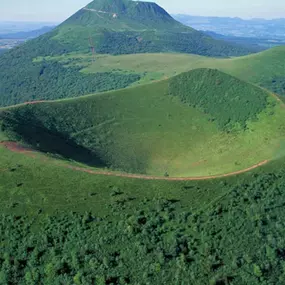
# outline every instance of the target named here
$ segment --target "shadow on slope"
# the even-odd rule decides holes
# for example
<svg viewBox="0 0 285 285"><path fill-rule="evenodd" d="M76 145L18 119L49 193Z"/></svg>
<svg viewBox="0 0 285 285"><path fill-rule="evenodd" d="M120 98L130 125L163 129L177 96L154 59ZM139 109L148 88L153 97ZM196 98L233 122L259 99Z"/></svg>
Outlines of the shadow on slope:
<svg viewBox="0 0 285 285"><path fill-rule="evenodd" d="M0 118L4 119L2 123L2 131L8 131L14 139L20 140L29 145L33 148L42 152L49 153L55 155L59 155L67 159L77 161L93 167L106 167L106 165L98 155L92 151L78 144L73 140L67 134L57 131L55 126L49 129L47 129L41 121L31 112L27 112L25 117L18 116L17 112L14 113L9 112L0 113Z"/></svg>

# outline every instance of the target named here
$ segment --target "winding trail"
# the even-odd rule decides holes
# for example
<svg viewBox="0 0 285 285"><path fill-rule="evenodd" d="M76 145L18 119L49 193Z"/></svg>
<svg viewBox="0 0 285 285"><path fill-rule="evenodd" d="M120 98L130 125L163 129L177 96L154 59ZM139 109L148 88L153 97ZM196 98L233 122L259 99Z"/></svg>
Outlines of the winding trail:
<svg viewBox="0 0 285 285"><path fill-rule="evenodd" d="M248 172L255 169L265 165L270 161L268 159L263 161L245 169L233 172L226 174L209 176L193 177L168 177L152 176L137 174L121 173L117 173L109 171L101 171L93 170L86 168L69 165L60 165L60 166L76 171L87 173L94 175L99 175L117 177L137 179L150 180L178 181L195 181L215 179L228 177L237 175ZM0 142L0 147L1 145L9 150L16 153L21 153L31 157L35 158L36 151L30 148L24 147L15 142L5 141L7 142Z"/></svg>

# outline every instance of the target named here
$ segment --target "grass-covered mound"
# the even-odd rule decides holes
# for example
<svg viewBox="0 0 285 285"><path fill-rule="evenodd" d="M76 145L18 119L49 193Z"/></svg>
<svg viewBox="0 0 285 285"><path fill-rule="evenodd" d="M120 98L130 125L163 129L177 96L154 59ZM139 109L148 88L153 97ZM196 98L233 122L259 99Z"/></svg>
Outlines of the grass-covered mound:
<svg viewBox="0 0 285 285"><path fill-rule="evenodd" d="M96 167L106 167L121 171L162 176L166 174L173 176L200 176L222 174L247 168L257 163L274 157L284 136L284 110L276 100L263 90L219 72L205 69L191 72L176 77L176 78L138 87L74 99L13 107L2 111L2 129L10 138L22 141L41 151L57 154ZM228 121L228 112L231 113L232 120ZM185 99L188 104L182 103L180 97ZM209 74L213 79L204 80ZM200 86L196 80L200 80Z"/></svg>

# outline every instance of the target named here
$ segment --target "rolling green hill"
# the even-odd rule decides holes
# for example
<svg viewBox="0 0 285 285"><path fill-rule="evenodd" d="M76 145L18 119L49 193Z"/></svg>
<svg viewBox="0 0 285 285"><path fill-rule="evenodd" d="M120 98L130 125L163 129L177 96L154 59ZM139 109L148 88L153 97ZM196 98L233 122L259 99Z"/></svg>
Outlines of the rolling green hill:
<svg viewBox="0 0 285 285"><path fill-rule="evenodd" d="M59 62L41 61L34 61L37 57L57 56L75 52L87 55L92 55L92 50L94 46L96 54L130 54L156 52L174 52L200 54L208 56L227 57L247 54L251 52L239 46L232 45L222 41L215 40L174 20L169 14L155 3L143 2L137 2L129 0L118 0L114 1L104 0L100 1L96 0L80 10L49 33L27 42L3 54L0 58L0 106L6 106L34 100L48 100L81 96L95 92L99 92L127 87L140 79L139 75L122 74L116 71L106 72L98 71L95 75L89 76L85 74L79 73L80 67L64 68Z"/></svg>
<svg viewBox="0 0 285 285"><path fill-rule="evenodd" d="M79 55L67 55L60 57L55 57L54 60L58 60L67 65L75 65L83 67L82 72L87 74L102 71L107 72L111 70L119 70L123 73L138 73L142 75L140 83L142 83L167 77L173 76L182 72L198 68L215 68L246 81L259 85L281 95L285 95L285 46L280 46L259 53L246 56L227 59L222 59L212 58L194 55L178 54L152 54L124 55L116 57L112 56L106 56L98 57L94 64L90 64L88 57Z"/></svg>
<svg viewBox="0 0 285 285"><path fill-rule="evenodd" d="M185 177L222 174L244 169L262 161L281 155L279 148L283 139L284 125L284 110L276 100L265 91L216 70L198 69L157 83L75 99L16 106L2 111L2 130L12 139L20 140L39 150L50 153L59 154L66 158L98 168L107 168L127 172L161 176L165 175Z"/></svg>
<svg viewBox="0 0 285 285"><path fill-rule="evenodd" d="M141 80L133 84L141 84L173 76L183 72L198 68L212 68L217 69L246 81L256 84L278 94L285 95L285 78L284 74L285 66L285 46L280 46L259 53L246 56L227 59L222 59L193 55L173 53L121 55L119 56L105 55L98 55L94 63L91 62L91 55L73 53L60 56L40 58L33 59L36 62L42 62L43 60L60 62L67 67L80 67L82 73L87 74L101 72L108 72L115 71L124 74L140 74Z"/></svg>

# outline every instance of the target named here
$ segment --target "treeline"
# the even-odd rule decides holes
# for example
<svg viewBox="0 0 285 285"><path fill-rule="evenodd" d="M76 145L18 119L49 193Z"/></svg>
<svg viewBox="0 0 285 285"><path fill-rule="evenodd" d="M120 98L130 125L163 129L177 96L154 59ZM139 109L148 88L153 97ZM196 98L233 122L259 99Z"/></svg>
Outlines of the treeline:
<svg viewBox="0 0 285 285"><path fill-rule="evenodd" d="M84 74L80 72L80 68L74 67L65 68L59 63L51 61L52 62L46 62L34 64L30 72L27 70L29 66L25 65L23 68L23 76L21 79L17 74L3 75L2 80L5 80L5 85L0 88L0 94L4 94L0 98L0 105L5 106L35 100L51 100L72 97L76 97L92 93L123 88L140 79L140 75L132 74L128 75L124 74L108 72L91 74Z"/></svg>
<svg viewBox="0 0 285 285"><path fill-rule="evenodd" d="M220 185L230 189L227 196L203 210L195 212L185 208L181 210L178 200L156 199L142 201L136 212L129 212L127 205L132 202L132 198L126 199L121 191L114 191L109 201L109 216L97 217L95 208L93 213L80 214L76 213L59 213L55 216L47 216L40 210L36 216L30 217L26 216L2 215L0 221L1 246L0 251L0 284L96 284L100 285L111 284L194 284L201 285L208 284L215 285L268 284L283 285L285 281L285 250L284 231L285 197L284 193L285 181L284 167L273 172L269 171L265 173L252 175L250 182L227 185L227 181L221 181ZM185 187L184 191L199 191L199 187Z"/></svg>
<svg viewBox="0 0 285 285"><path fill-rule="evenodd" d="M247 121L256 119L258 114L266 108L267 104L268 94L263 90L250 84L217 70L207 69L197 69L190 72L184 73L171 79L169 86L169 94L173 96L177 96L185 103L200 110L209 115L209 120L216 122L219 127L223 130L231 130L232 128L245 129Z"/></svg>
<svg viewBox="0 0 285 285"><path fill-rule="evenodd" d="M23 66L23 77L19 77L18 73L7 73L3 74L1 79L6 81L0 88L0 106L6 106L36 100L51 100L72 97L76 97L92 93L118 89L127 87L134 82L140 80L140 75L136 74L124 74L109 72L90 74L86 74L80 73L80 68L71 67L67 69L57 62L43 62L45 63L33 65L29 72L28 68L29 64Z"/></svg>
<svg viewBox="0 0 285 285"><path fill-rule="evenodd" d="M142 32L112 32L106 31L97 46L97 51L101 53L119 54L157 52L173 52L190 53L208 56L225 57L243 55L250 53L249 49L236 45L227 43L222 41L218 41L206 36L203 34L196 31L187 32L181 33L183 32L150 31Z"/></svg>

